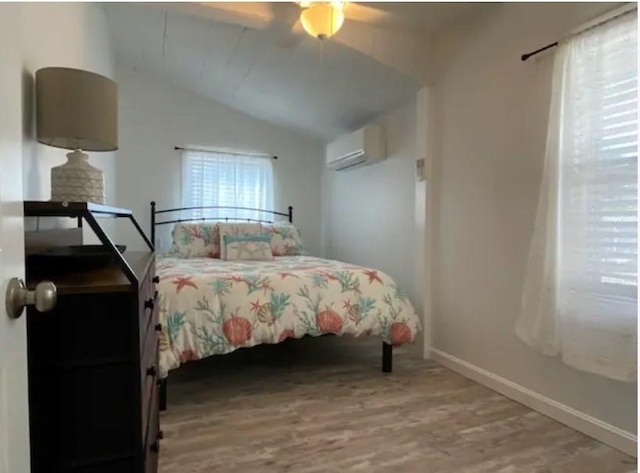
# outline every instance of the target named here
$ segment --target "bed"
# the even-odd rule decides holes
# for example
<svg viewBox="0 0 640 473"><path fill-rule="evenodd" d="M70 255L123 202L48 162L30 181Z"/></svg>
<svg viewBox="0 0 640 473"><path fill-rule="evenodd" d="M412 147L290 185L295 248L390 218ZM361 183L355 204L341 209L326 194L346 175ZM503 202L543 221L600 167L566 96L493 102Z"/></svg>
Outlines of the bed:
<svg viewBox="0 0 640 473"><path fill-rule="evenodd" d="M217 222L230 220L219 216L221 210L234 212L235 208L206 207L157 210L153 201L151 207L152 242L156 242L156 226L173 225L173 244L184 242L176 236L181 230L189 245L187 250L173 248L168 255L158 257L156 266L159 316L162 329L160 336L160 377L165 380L169 372L184 363L257 345L279 343L290 338L313 337L325 335L379 336L383 342L382 370L388 373L392 368L392 347L413 341L420 330L420 322L408 298L389 276L379 270L306 255L299 240L277 240L272 261L226 261L217 257L215 246L207 247L207 236L212 243ZM274 220L250 218L242 220L261 223L264 232L273 231ZM282 218L292 226L293 210L290 206L287 213L258 210ZM177 218L158 217L171 213L181 215ZM202 238L205 243L195 244L195 238ZM198 218L183 213L198 212ZM202 215L211 209L215 216Z"/></svg>

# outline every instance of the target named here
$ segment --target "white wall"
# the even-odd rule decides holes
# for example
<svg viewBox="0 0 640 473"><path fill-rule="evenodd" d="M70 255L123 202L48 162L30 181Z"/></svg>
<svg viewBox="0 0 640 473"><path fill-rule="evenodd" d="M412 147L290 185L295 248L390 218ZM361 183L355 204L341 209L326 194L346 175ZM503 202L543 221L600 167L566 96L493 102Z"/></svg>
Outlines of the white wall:
<svg viewBox="0 0 640 473"><path fill-rule="evenodd" d="M555 359L539 355L519 341L514 334L514 325L519 309L529 241L532 233L543 160L551 82L552 54L522 63L520 55L555 40L612 5L571 3L557 4L497 4L491 13L461 27L439 41L443 59L442 72L436 85L439 150L436 160L436 226L433 276L433 345L438 349L628 432L636 432L636 385L617 382L574 370Z"/></svg>
<svg viewBox="0 0 640 473"><path fill-rule="evenodd" d="M302 231L304 244L314 254L321 254L321 182L323 147L320 143L231 109L154 77L123 68L117 72L120 94L120 146L117 159L117 205L132 209L145 230L149 229L149 202L155 200L159 208L180 207L180 153L174 150L174 145L210 146L268 153L279 157L274 161L275 209L285 211L290 204L294 207L294 223ZM125 232L120 228L121 242L140 247L139 241L130 230Z"/></svg>
<svg viewBox="0 0 640 473"><path fill-rule="evenodd" d="M414 283L416 259L414 249L415 187L416 103L410 103L388 113L378 121L386 132L387 159L375 164L343 171L334 171L325 167L323 182L325 249L328 257L379 269L390 275L401 288L406 291L414 305L417 298Z"/></svg>
<svg viewBox="0 0 640 473"><path fill-rule="evenodd" d="M23 70L24 114L23 182L25 199L38 200L48 200L50 196L50 168L65 163L67 150L54 148L39 144L35 141L35 95L34 91L35 71L43 67L54 66L70 67L87 70L113 78L113 60L109 33L104 12L100 5L86 3L37 3L22 5L22 48ZM106 199L107 204L113 204L115 193L115 153L96 153L90 153L90 162L105 171Z"/></svg>

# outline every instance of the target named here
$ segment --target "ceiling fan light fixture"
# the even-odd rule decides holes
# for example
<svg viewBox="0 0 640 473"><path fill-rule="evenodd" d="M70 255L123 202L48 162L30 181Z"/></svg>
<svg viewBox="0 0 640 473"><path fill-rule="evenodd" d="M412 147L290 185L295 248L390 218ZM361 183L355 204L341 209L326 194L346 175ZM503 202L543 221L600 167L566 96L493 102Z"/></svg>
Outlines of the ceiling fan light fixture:
<svg viewBox="0 0 640 473"><path fill-rule="evenodd" d="M344 22L344 8L346 2L337 1L331 2L306 2L302 4L303 8L300 18L303 28L308 34L321 40L324 40L334 35L342 26Z"/></svg>

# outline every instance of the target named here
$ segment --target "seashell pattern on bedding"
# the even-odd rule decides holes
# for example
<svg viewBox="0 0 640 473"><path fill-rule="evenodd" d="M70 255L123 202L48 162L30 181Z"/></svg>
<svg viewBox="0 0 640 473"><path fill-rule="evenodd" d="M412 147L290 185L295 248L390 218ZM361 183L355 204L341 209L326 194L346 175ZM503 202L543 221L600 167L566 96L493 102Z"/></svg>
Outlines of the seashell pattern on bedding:
<svg viewBox="0 0 640 473"><path fill-rule="evenodd" d="M159 316L162 327L160 339L160 377L166 377L169 371L178 367L181 363L264 343L278 343L290 338L328 334L360 336L365 335L379 336L388 343L396 345L412 342L420 330L420 322L408 298L389 276L377 270L336 261L306 256L283 256L270 261L226 261L209 258L159 258L157 263Z"/></svg>

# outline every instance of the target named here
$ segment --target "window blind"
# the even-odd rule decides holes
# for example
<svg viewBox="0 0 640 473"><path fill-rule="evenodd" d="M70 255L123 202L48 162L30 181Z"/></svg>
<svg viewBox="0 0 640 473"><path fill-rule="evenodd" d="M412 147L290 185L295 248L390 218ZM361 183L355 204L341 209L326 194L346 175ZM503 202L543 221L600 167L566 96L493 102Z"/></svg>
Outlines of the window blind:
<svg viewBox="0 0 640 473"><path fill-rule="evenodd" d="M271 160L267 158L212 151L192 150L184 150L182 156L182 207L222 206L227 207L242 207L252 209L273 210L273 170ZM247 210L197 210L189 212L188 218L225 218L242 220L247 219L265 219L264 213Z"/></svg>
<svg viewBox="0 0 640 473"><path fill-rule="evenodd" d="M569 53L563 89L565 94L561 112L561 164L559 176L560 279L567 289L604 297L637 299L637 229L638 215L637 177L638 135L637 20L635 14L616 20L610 27L582 35Z"/></svg>

